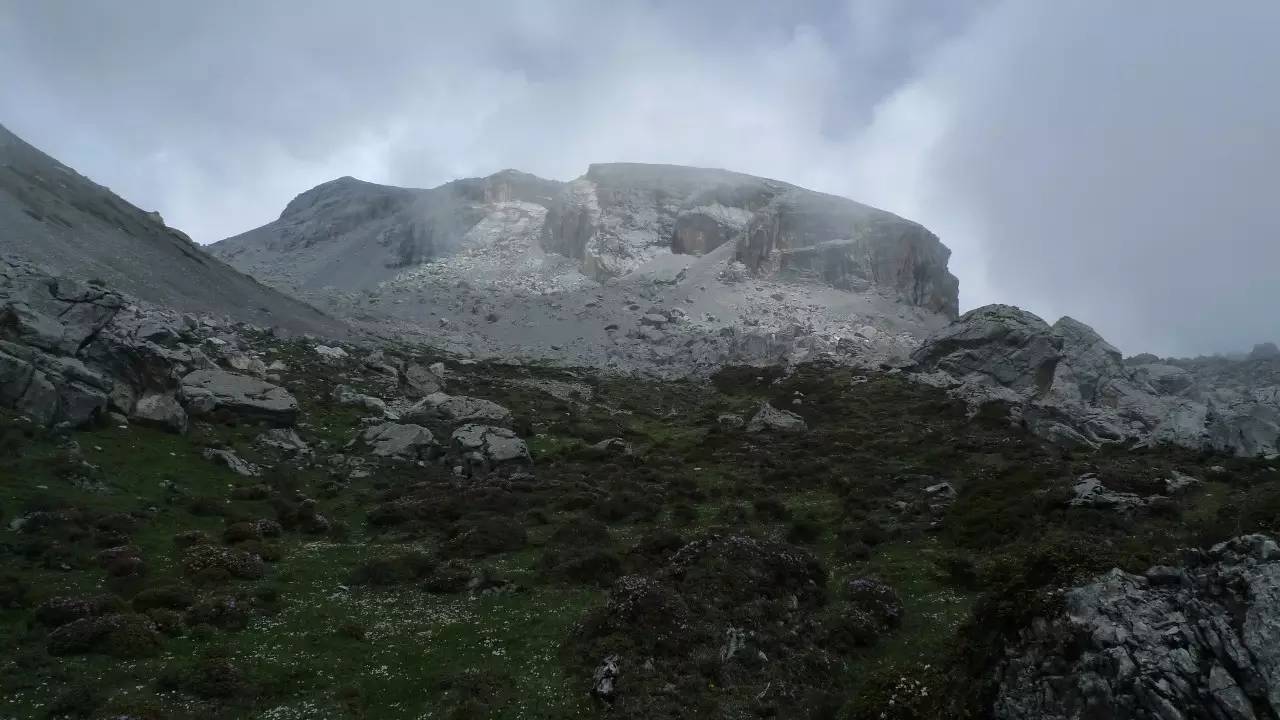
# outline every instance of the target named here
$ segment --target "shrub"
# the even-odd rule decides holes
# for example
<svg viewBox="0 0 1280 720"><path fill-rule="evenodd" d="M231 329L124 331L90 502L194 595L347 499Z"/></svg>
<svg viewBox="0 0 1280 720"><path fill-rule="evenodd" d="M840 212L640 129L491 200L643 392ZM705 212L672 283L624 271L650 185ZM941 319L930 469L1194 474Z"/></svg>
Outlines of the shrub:
<svg viewBox="0 0 1280 720"><path fill-rule="evenodd" d="M766 496L754 500L752 504L756 516L760 521L769 522L778 522L786 520L789 516L790 512L786 505L776 496Z"/></svg>
<svg viewBox="0 0 1280 720"><path fill-rule="evenodd" d="M375 558L364 561L352 571L350 578L351 584L383 586L403 585L418 581L430 575L436 567L436 561L428 555L417 551L387 557Z"/></svg>
<svg viewBox="0 0 1280 720"><path fill-rule="evenodd" d="M796 518L789 526L786 537L789 542L808 545L816 543L821 537L823 533L823 528L818 522L811 518Z"/></svg>
<svg viewBox="0 0 1280 720"><path fill-rule="evenodd" d="M456 557L478 558L494 554L522 549L527 543L527 533L524 527L511 518L494 515L485 515L464 519L457 524L444 548L449 555Z"/></svg>
<svg viewBox="0 0 1280 720"><path fill-rule="evenodd" d="M155 608L181 610L191 606L195 600L193 591L189 588L182 585L171 584L142 590L132 600L132 605L135 611L142 612Z"/></svg>

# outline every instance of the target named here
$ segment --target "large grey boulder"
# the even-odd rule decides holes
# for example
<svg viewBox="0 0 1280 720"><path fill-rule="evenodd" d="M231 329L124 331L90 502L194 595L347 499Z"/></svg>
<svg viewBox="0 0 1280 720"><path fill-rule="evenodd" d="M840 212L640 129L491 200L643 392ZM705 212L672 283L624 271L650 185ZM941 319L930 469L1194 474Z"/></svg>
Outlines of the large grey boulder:
<svg viewBox="0 0 1280 720"><path fill-rule="evenodd" d="M180 433L185 433L188 426L188 418L186 412L175 396L169 393L150 393L138 399L133 410L129 415L130 419L146 424L150 424Z"/></svg>
<svg viewBox="0 0 1280 720"><path fill-rule="evenodd" d="M450 441L452 447L473 471L486 470L505 465L525 465L532 462L526 444L511 430L506 428L476 424L467 424L454 431Z"/></svg>
<svg viewBox="0 0 1280 720"><path fill-rule="evenodd" d="M511 414L508 409L494 402L484 399L465 396L453 396L440 392L430 393L401 414L404 421L425 423L440 422L456 424L467 423L476 423L494 425L503 425L511 422Z"/></svg>
<svg viewBox="0 0 1280 720"><path fill-rule="evenodd" d="M223 419L263 420L278 425L292 425L297 421L298 407L296 399L285 389L258 379L219 370L198 370L183 377L181 381L181 398L189 414L194 417L209 417Z"/></svg>
<svg viewBox="0 0 1280 720"><path fill-rule="evenodd" d="M912 358L923 371L943 371L963 382L1007 388L1027 398L1047 395L1053 384L1058 365L1063 360L1063 338L1038 317L1017 307L1005 305L989 305L968 312L951 325L928 338Z"/></svg>
<svg viewBox="0 0 1280 720"><path fill-rule="evenodd" d="M412 460L425 460L431 456L437 444L430 430L419 425L395 423L384 423L365 429L360 436L360 440L370 447L370 453L376 456Z"/></svg>
<svg viewBox="0 0 1280 720"><path fill-rule="evenodd" d="M1280 547L1269 537L1250 534L1216 546L1206 552L1191 552L1183 567L1153 567L1142 576L1114 570L1090 584L1067 591L1060 614L1036 620L1016 637L996 673L998 688L990 715L998 720L1059 720L1128 718L1253 720L1280 716Z"/></svg>

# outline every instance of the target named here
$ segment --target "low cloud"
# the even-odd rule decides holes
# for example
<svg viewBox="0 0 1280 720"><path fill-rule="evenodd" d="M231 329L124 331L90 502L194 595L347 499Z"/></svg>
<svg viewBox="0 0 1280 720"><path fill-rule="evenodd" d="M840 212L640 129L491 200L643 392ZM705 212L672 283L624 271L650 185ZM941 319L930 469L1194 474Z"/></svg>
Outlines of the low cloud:
<svg viewBox="0 0 1280 720"><path fill-rule="evenodd" d="M53 1L0 4L0 123L207 243L269 221L296 193L339 175L420 187L512 167L560 179L575 177L591 162L630 160L716 166L770 176L872 203L927 224L952 248L965 307L996 301L1017 303L1053 319L1065 313L1091 323L1125 350L1183 354L1242 349L1261 339L1280 339L1280 223L1270 205L1280 153L1280 99L1267 88L1280 54L1267 36L1280 20L1280 6L1260 0L1207 9L1191 2L1056 3L1045 0L687 3L630 1L600 5L577 1L470 4L303 2L185 4L147 0L126 3Z"/></svg>

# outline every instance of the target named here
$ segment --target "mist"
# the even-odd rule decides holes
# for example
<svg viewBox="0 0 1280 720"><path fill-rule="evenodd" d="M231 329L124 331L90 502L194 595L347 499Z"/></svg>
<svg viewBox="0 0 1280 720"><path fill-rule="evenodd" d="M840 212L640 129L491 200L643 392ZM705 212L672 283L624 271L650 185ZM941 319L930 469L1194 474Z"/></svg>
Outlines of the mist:
<svg viewBox="0 0 1280 720"><path fill-rule="evenodd" d="M641 161L724 167L851 197L924 223L951 247L964 309L996 301L1021 305L1052 321L1065 313L1088 323L1125 351L1180 355L1246 350L1255 342L1280 339L1280 222L1271 207L1280 155L1280 101L1267 82L1280 54L1268 36L1280 20L1280 6L1259 0L1212 9L1190 2L1066 3L1020 1L899 3L886 0L786 4L621 2L602 13L594 3L532 1L440 7L398 1L360 7L338 2L184 4L156 2L0 2L0 121L40 147L206 244L268 222L300 191L343 174L390 184L426 187L512 167L555 179L575 178L592 162Z"/></svg>

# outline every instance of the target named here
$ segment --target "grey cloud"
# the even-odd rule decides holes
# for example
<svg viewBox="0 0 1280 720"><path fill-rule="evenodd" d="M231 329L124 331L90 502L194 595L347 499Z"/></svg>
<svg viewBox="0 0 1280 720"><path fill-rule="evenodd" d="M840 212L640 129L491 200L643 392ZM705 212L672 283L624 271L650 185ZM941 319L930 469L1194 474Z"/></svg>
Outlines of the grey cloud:
<svg viewBox="0 0 1280 720"><path fill-rule="evenodd" d="M168 0L48 0L38 3L0 0L0 122L206 243L268 221L297 193L340 174L419 187L511 167L566 180L597 160L661 161L733 168L855 197L926 223L952 247L966 307L996 300L1019 303L1051 318L1069 313L1095 325L1125 349L1183 353L1237 349L1264 338L1280 339L1277 220L1269 205L1280 130L1266 72L1280 63L1267 32L1280 19L1273 3L1246 0L1211 10L1192 2L1058 3L1047 0L817 0L813 2L626 0L606 5L585 0L458 3L309 1L188 3Z"/></svg>

